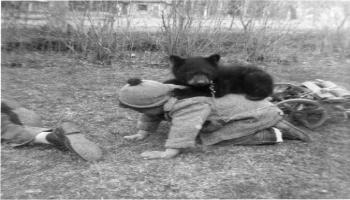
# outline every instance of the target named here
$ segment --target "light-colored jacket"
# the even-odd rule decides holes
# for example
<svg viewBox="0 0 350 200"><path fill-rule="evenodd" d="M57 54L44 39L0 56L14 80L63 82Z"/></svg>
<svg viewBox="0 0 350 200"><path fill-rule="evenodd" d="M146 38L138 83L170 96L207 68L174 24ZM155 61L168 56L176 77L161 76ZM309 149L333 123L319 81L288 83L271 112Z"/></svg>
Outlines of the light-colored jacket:
<svg viewBox="0 0 350 200"><path fill-rule="evenodd" d="M244 96L235 94L230 94L223 97L214 99L209 97L197 97L179 100L172 98L164 104L165 116L148 116L142 113L137 124L138 129L152 132L156 131L159 124L164 118L171 122L170 131L165 146L167 148L187 148L195 146L198 134L203 145L211 145L226 140L233 140L255 134L272 126L282 119L282 111L276 106L267 100L255 101L249 101Z"/></svg>

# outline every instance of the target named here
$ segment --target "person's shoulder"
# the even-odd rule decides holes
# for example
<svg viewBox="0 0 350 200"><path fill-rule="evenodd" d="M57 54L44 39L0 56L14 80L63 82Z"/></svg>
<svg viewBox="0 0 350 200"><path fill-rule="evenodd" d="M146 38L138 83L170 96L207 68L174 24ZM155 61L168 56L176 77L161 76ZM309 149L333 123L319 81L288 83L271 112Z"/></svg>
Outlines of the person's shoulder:
<svg viewBox="0 0 350 200"><path fill-rule="evenodd" d="M268 100L268 98L260 100L255 101L247 99L245 95L239 94L228 94L224 96L216 99L217 103L220 104L236 106L250 105L255 106L265 106L273 104Z"/></svg>
<svg viewBox="0 0 350 200"><path fill-rule="evenodd" d="M197 105L198 106L210 107L213 103L213 99L214 100L212 97L198 96L196 97L194 97L182 99L178 100L179 99L173 98L176 100L170 100L174 106L174 108L186 108L192 107Z"/></svg>
<svg viewBox="0 0 350 200"><path fill-rule="evenodd" d="M247 100L245 96L241 94L235 94L231 93L229 94L228 94L222 97L218 98L217 99L217 100L222 101L250 101L248 100Z"/></svg>
<svg viewBox="0 0 350 200"><path fill-rule="evenodd" d="M228 94L222 97L216 99L224 100L226 99L237 100L241 101L256 102L269 102L269 99L267 98L260 100L251 100L247 99L245 95L241 94L235 94L232 93Z"/></svg>
<svg viewBox="0 0 350 200"><path fill-rule="evenodd" d="M198 103L202 104L200 103L211 104L213 102L214 98L213 97L199 96L195 96L197 97L193 97L179 100L179 102L182 102L190 104L194 104Z"/></svg>

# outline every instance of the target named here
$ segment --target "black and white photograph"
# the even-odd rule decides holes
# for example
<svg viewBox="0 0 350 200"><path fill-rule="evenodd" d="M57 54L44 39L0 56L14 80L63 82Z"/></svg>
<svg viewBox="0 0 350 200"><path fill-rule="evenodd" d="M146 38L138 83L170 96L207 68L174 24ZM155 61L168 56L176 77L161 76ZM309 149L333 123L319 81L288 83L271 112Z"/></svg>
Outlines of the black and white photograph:
<svg viewBox="0 0 350 200"><path fill-rule="evenodd" d="M60 1L42 0L22 1L1 1L1 199L350 199L350 0L109 0L68 0Z"/></svg>

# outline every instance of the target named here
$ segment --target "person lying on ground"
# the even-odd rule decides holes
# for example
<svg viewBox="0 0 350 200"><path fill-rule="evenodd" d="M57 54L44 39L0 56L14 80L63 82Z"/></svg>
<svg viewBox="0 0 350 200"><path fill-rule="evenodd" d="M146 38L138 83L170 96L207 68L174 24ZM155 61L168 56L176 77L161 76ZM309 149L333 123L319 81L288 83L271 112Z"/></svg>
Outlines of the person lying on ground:
<svg viewBox="0 0 350 200"><path fill-rule="evenodd" d="M96 144L86 138L83 133L79 130L78 126L72 122L68 121L60 123L56 128L45 128L42 123L41 118L37 113L22 106L17 102L13 100L1 99L1 141L11 143L13 147L20 147L25 145L40 144L49 144L61 150L69 150L77 154L78 156L87 161L96 161L102 158L102 151Z"/></svg>
<svg viewBox="0 0 350 200"><path fill-rule="evenodd" d="M267 100L255 101L247 100L243 95L235 94L229 94L221 98L203 97L196 97L179 100L172 96L172 91L176 88L183 87L150 80L142 80L136 78L128 80L128 84L122 87L119 92L119 103L121 107L128 108L141 113L137 123L138 132L134 135L124 136L125 140L142 140L157 130L158 126L163 119L172 122L165 145L165 151L147 151L142 153L141 156L148 159L157 158L171 158L179 154L184 148L194 148L196 144L207 145L211 145L230 140L233 144L240 145L253 145L276 144L286 140L300 140L306 142L310 141L309 136L301 129L295 126L283 119L283 113L278 107Z"/></svg>

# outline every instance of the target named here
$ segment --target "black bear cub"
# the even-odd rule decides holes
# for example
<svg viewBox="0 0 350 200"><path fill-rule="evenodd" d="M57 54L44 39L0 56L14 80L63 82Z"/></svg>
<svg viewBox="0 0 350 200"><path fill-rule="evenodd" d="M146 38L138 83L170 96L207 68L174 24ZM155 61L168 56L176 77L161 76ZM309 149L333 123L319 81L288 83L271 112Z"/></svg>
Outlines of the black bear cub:
<svg viewBox="0 0 350 200"><path fill-rule="evenodd" d="M169 57L172 64L172 72L175 78L165 82L168 83L190 86L188 89L178 89L174 91L174 95L180 99L198 96L210 96L221 97L229 93L241 94L245 94L247 99L254 100L261 100L271 95L273 91L273 79L267 72L253 65L219 65L220 55L215 54L208 57L195 57L183 58L173 55Z"/></svg>

